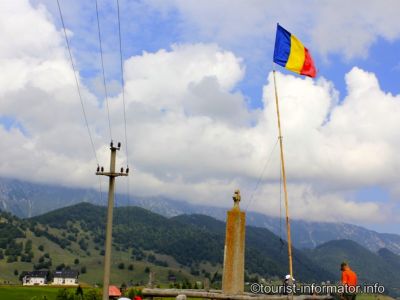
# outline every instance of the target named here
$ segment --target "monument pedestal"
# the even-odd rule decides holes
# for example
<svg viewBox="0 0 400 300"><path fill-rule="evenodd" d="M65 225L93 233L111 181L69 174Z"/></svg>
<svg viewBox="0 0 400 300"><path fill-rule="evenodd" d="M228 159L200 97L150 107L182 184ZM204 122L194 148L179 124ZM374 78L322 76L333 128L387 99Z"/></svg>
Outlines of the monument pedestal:
<svg viewBox="0 0 400 300"><path fill-rule="evenodd" d="M245 242L245 213L239 209L240 191L236 190L233 198L234 202L234 206L231 210L227 212L226 231L226 235L224 253L224 263L222 285L223 294L240 294L244 292L244 264Z"/></svg>

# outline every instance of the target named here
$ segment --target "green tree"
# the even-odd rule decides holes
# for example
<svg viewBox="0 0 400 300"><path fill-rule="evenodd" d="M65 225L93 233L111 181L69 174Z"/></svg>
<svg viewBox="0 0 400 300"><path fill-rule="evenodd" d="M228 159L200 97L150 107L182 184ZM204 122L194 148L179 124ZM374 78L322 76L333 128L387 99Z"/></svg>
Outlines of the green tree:
<svg viewBox="0 0 400 300"><path fill-rule="evenodd" d="M64 263L62 263L56 266L56 270L59 271L65 269L65 267L66 267Z"/></svg>
<svg viewBox="0 0 400 300"><path fill-rule="evenodd" d="M9 255L11 256L8 256L7 260L7 264L8 263L16 262L18 259L18 257L13 255Z"/></svg>
<svg viewBox="0 0 400 300"><path fill-rule="evenodd" d="M123 269L125 269L125 264L122 262L118 264L118 268L122 270Z"/></svg>
<svg viewBox="0 0 400 300"><path fill-rule="evenodd" d="M38 247L38 251L39 250L43 252L44 250L44 246L43 245L39 245Z"/></svg>
<svg viewBox="0 0 400 300"><path fill-rule="evenodd" d="M135 288L131 288L129 289L125 292L125 296L126 296L131 299L134 299L135 296L142 296L142 293L140 289Z"/></svg>
<svg viewBox="0 0 400 300"><path fill-rule="evenodd" d="M127 286L125 282L123 282L120 287L121 292L124 293L126 290Z"/></svg>
<svg viewBox="0 0 400 300"><path fill-rule="evenodd" d="M187 289L188 287L186 281L183 281L182 285L182 289Z"/></svg>
<svg viewBox="0 0 400 300"><path fill-rule="evenodd" d="M83 290L81 286L79 284L75 292L75 295L80 296L80 299L84 298L83 297Z"/></svg>
<svg viewBox="0 0 400 300"><path fill-rule="evenodd" d="M85 293L84 298L86 300L101 300L101 295L99 291L95 289L91 289Z"/></svg>
<svg viewBox="0 0 400 300"><path fill-rule="evenodd" d="M32 249L32 240L28 239L25 244L25 247L24 252L26 253L30 253Z"/></svg>
<svg viewBox="0 0 400 300"><path fill-rule="evenodd" d="M56 296L56 300L69 300L69 294L66 288L62 289L59 289Z"/></svg>
<svg viewBox="0 0 400 300"><path fill-rule="evenodd" d="M153 254L149 254L147 260L152 263L156 260L156 258Z"/></svg>
<svg viewBox="0 0 400 300"><path fill-rule="evenodd" d="M87 270L86 266L82 266L81 269L81 273L84 274L88 271Z"/></svg>
<svg viewBox="0 0 400 300"><path fill-rule="evenodd" d="M81 250L86 251L88 247L88 243L82 238L81 238L78 243L81 249Z"/></svg>
<svg viewBox="0 0 400 300"><path fill-rule="evenodd" d="M79 260L77 257L74 261L74 264L77 265L78 265L80 261Z"/></svg>

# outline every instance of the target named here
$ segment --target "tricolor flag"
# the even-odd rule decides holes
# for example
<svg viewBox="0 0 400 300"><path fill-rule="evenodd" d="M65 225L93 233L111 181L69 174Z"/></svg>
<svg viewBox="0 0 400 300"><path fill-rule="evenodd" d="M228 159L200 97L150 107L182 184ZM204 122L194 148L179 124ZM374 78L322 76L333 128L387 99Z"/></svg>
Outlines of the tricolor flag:
<svg viewBox="0 0 400 300"><path fill-rule="evenodd" d="M307 48L292 34L278 24L277 23L277 28L273 61L277 64L282 66L289 70L299 74L304 75L311 77L316 77L316 69L314 63L310 54Z"/></svg>

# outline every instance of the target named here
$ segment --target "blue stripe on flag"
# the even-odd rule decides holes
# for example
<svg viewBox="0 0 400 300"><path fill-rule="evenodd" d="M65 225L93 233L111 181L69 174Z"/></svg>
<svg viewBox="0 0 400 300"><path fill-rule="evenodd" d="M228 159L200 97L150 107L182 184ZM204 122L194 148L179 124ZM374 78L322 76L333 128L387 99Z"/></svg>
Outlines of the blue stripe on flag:
<svg viewBox="0 0 400 300"><path fill-rule="evenodd" d="M273 61L277 64L281 66L285 67L288 59L289 57L291 45L291 33L289 32L278 24L277 25L276 37L275 44Z"/></svg>

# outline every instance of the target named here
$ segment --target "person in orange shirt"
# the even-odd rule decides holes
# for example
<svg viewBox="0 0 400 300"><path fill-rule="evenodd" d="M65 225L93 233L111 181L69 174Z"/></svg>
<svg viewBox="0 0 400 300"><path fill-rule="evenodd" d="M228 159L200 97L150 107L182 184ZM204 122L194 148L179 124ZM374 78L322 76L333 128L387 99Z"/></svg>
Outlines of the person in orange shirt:
<svg viewBox="0 0 400 300"><path fill-rule="evenodd" d="M357 276L355 272L354 272L346 262L341 263L341 270L342 272L341 277L341 281L343 285L349 287L349 286L356 287L357 285ZM346 291L342 296L344 300L355 300L356 296L355 292Z"/></svg>

